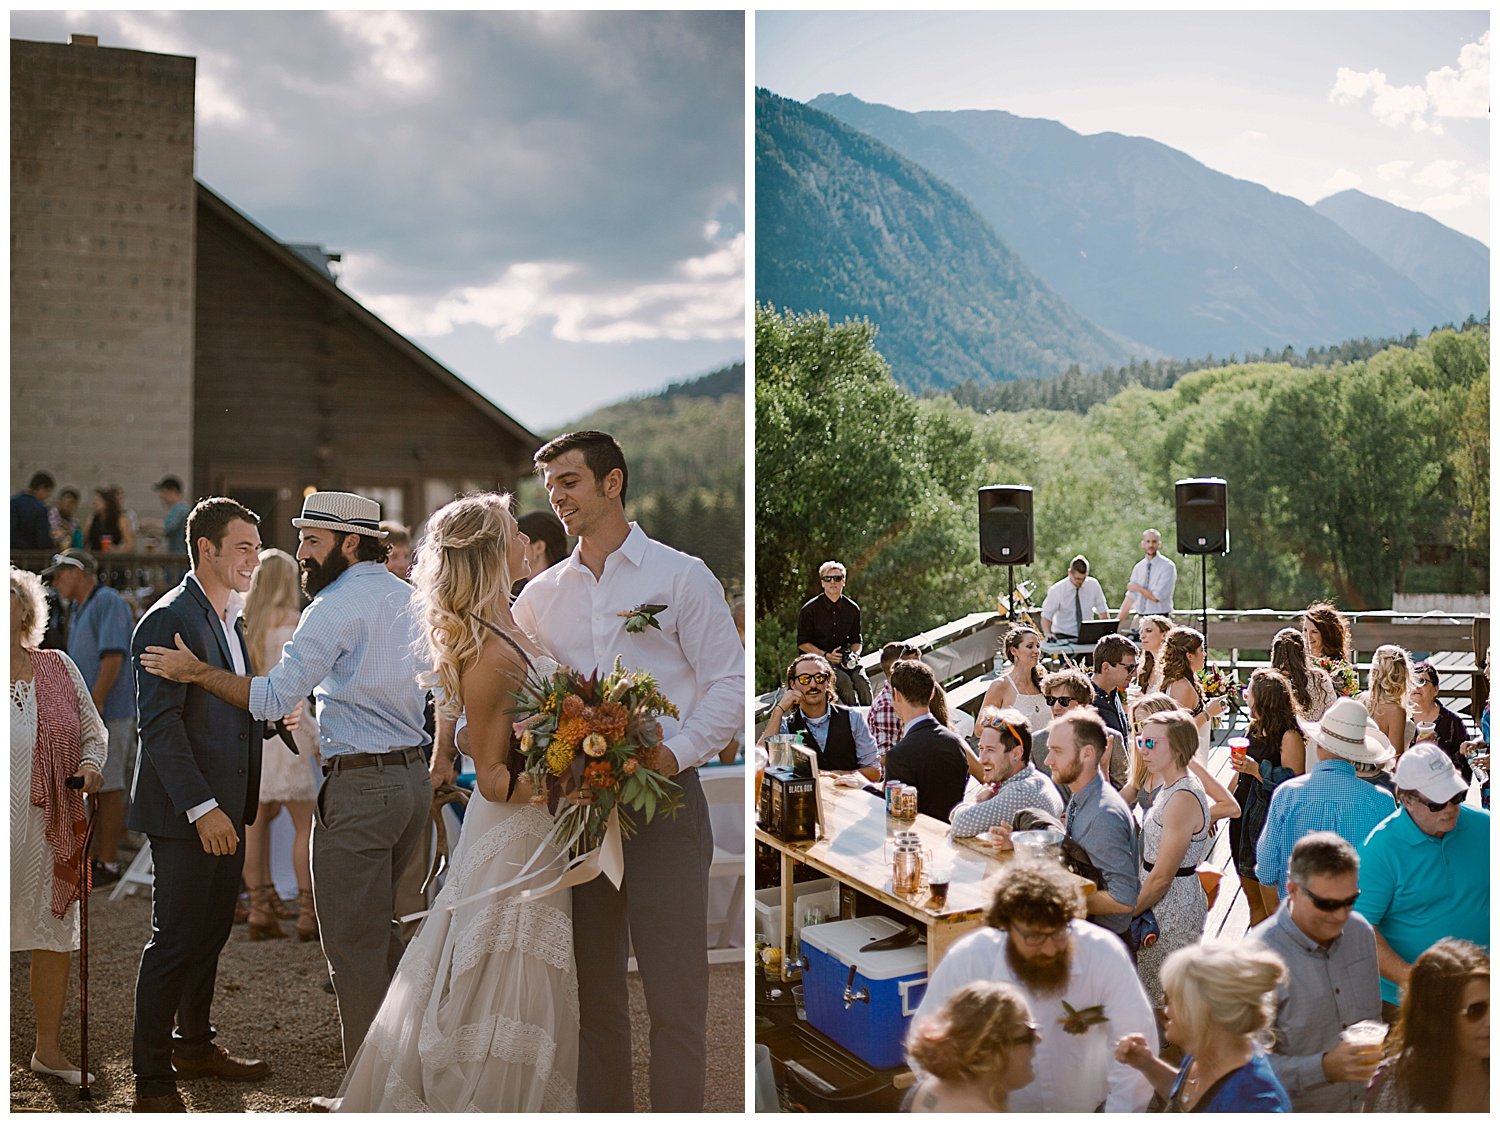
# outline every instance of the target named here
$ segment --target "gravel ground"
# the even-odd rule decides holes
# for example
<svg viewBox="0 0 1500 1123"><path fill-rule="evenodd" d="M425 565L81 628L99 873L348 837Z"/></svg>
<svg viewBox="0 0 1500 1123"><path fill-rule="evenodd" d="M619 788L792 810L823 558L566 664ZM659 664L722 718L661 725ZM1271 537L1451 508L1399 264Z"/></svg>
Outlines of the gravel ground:
<svg viewBox="0 0 1500 1123"><path fill-rule="evenodd" d="M238 925L220 957L214 1014L220 1041L235 1055L264 1058L272 1074L261 1082L237 1084L208 1079L183 1082L179 1088L192 1111L307 1111L309 1096L335 1094L343 1074L334 997L323 990L326 968L318 945L290 939L249 943L244 926ZM77 1090L29 1071L34 1025L28 985L29 953L11 954L11 1111L130 1111L133 1095L130 1056L134 985L140 953L149 932L149 901L143 894L112 902L102 889L90 899L89 1066L98 1078L90 1103L79 1102ZM711 967L707 1110L741 1112L745 1105L744 972L740 963ZM648 1022L638 977L631 975L631 1004L635 1030L635 1097L641 1111L649 1103L646 1064ZM77 1059L79 1026L76 956L63 1034L64 1048Z"/></svg>

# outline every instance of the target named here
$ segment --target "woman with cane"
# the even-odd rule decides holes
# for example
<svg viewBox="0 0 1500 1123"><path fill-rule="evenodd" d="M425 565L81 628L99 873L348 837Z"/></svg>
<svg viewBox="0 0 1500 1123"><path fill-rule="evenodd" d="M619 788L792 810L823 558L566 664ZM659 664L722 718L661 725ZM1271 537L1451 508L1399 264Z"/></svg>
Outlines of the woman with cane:
<svg viewBox="0 0 1500 1123"><path fill-rule="evenodd" d="M30 989L36 1020L36 1039L30 1066L35 1073L57 1077L74 1086L83 1084L83 1072L63 1053L60 1036L72 950L80 947L79 903L87 891L81 862L86 851L87 818L82 794L99 791L107 744L106 729L76 666L62 652L38 649L47 622L46 603L39 576L11 567L11 667L12 793L30 792L25 812L11 817L11 951L31 951Z"/></svg>

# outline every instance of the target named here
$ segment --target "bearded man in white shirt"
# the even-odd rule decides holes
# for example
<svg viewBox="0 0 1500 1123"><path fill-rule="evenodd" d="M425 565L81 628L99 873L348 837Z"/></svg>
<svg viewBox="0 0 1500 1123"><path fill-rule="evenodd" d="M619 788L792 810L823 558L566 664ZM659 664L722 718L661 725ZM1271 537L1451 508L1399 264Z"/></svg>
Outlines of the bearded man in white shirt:
<svg viewBox="0 0 1500 1123"><path fill-rule="evenodd" d="M995 898L985 918L986 926L958 940L938 963L912 1025L939 1011L951 994L973 980L1009 982L1024 990L1041 1038L1034 1055L1032 1083L1010 1093L1008 1109L1013 1112L1141 1112L1153 1094L1143 1075L1115 1060L1113 1042L1128 1033L1143 1033L1155 1054L1158 1044L1154 1015L1123 943L1117 936L1085 921L1080 895L1060 866L1019 860L1008 865L997 878Z"/></svg>
<svg viewBox="0 0 1500 1123"><path fill-rule="evenodd" d="M681 713L680 720L662 718L663 738L645 763L680 784L685 802L675 815L638 823L624 845L625 871L619 889L602 876L573 889L580 1008L579 1110L633 1111L627 955L634 950L651 1019L651 1110L702 1112L706 1074L707 964L707 878L713 847L707 808L695 770L732 738L744 721L744 654L719 582L701 561L653 541L623 513L629 472L618 442L604 432L584 431L563 435L543 446L533 457L555 513L579 543L569 557L528 582L514 605L514 619L558 660L577 669L608 671L619 654L627 667L648 670Z"/></svg>

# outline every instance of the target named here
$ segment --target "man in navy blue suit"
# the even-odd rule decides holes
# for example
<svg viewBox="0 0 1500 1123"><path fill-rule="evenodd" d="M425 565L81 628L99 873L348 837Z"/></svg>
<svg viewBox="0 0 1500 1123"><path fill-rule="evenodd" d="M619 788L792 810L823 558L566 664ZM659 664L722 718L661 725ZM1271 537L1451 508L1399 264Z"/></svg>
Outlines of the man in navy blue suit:
<svg viewBox="0 0 1500 1123"><path fill-rule="evenodd" d="M885 759L886 780L897 780L917 787L917 812L948 822L952 808L962 800L969 773L969 752L963 739L950 729L939 724L930 711L930 703L938 684L931 670L919 661L905 661L894 664L889 679L892 690L892 702L904 730L902 736Z"/></svg>
<svg viewBox="0 0 1500 1123"><path fill-rule="evenodd" d="M237 1059L215 1042L210 1013L219 954L230 935L243 865L242 828L254 819L259 799L262 722L200 688L172 682L141 669L140 655L148 645L171 645L176 634L207 664L248 674L249 659L240 618L261 545L257 515L231 499L213 497L199 502L188 517L187 534L192 568L181 584L154 604L135 629L132 641L139 717L140 747L127 825L149 838L154 866L152 934L141 958L136 994L133 1063L136 1085L135 1111L186 1111L176 1080L209 1075L228 1080L256 1080L270 1072L264 1061Z"/></svg>

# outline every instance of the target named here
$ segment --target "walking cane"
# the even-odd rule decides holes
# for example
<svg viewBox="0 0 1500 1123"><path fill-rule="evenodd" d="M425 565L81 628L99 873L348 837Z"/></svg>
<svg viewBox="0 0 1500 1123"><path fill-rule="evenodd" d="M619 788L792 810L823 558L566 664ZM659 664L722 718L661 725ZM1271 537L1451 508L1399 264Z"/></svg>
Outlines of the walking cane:
<svg viewBox="0 0 1500 1123"><path fill-rule="evenodd" d="M91 885L90 846L96 820L92 801L85 796L85 805L88 810L80 861L81 867L80 928L81 941L79 967L80 993L80 1081L78 1094L80 1101L92 1101L91 1090L89 1085L88 1032L88 908ZM82 776L70 776L64 781L67 787L77 789L83 788Z"/></svg>

